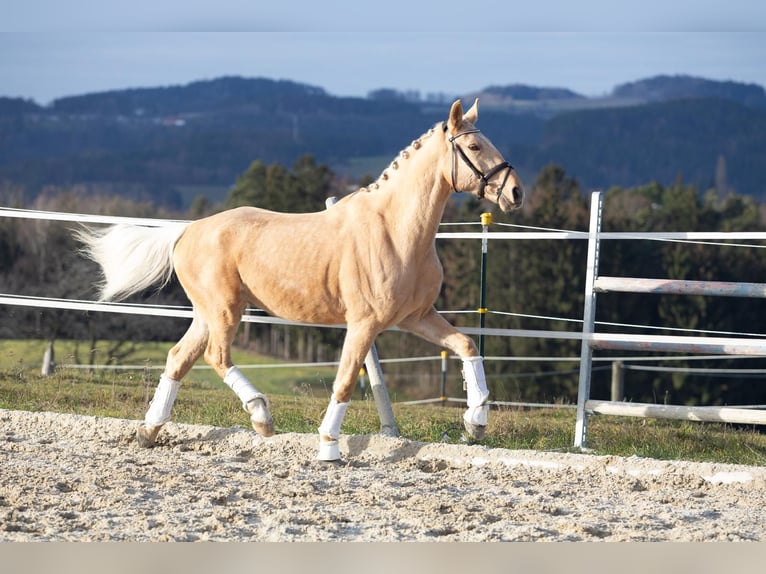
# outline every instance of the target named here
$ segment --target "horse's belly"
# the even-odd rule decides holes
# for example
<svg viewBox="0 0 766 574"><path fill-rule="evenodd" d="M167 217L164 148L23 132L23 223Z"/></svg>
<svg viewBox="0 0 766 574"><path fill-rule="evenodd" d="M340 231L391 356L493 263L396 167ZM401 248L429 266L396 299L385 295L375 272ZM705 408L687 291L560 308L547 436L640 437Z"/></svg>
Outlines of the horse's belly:
<svg viewBox="0 0 766 574"><path fill-rule="evenodd" d="M338 298L327 292L325 287L309 281L290 281L283 277L272 281L259 281L249 285L245 284L247 297L250 302L262 308L273 315L291 321L315 324L342 324L346 321L343 304Z"/></svg>

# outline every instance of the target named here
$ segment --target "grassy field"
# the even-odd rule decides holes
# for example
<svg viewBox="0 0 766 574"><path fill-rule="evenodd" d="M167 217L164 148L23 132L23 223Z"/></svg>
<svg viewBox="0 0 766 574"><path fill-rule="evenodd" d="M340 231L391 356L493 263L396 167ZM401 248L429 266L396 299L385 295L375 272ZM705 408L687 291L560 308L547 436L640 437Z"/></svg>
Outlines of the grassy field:
<svg viewBox="0 0 766 574"><path fill-rule="evenodd" d="M242 368L253 381L257 381L258 390L268 394L279 393L292 393L295 389L307 387L321 389L331 387L335 369L323 367L291 368L270 367L281 362L233 347L232 352L233 361L239 365L248 365L248 369ZM22 373L27 376L39 373L47 343L39 340L7 341L0 341L0 371ZM153 387L162 371L168 351L174 343L153 343L137 343L134 350L120 360L118 366L131 366L142 367L125 371L130 374L125 376L146 378L148 384ZM90 353L86 343L71 341L56 341L55 346L55 356L59 375L74 377L79 372L85 376ZM222 384L215 372L200 359L185 380L186 387L205 389L217 388ZM106 369L89 373L85 378L91 381L116 380L123 378L113 370ZM94 363L100 366L107 363L106 349L110 346L106 341L96 345ZM75 366L79 362L85 364Z"/></svg>
<svg viewBox="0 0 766 574"><path fill-rule="evenodd" d="M61 365L53 375L43 378L39 373L45 342L1 341L0 346L0 408L71 413L141 420L153 393L169 344L142 344L134 354L123 359L123 364L144 365L144 369L90 371ZM766 434L753 427L736 427L722 424L612 417L591 417L588 434L589 445L595 454L634 455L653 458L766 465ZM327 368L288 368L245 370L258 388L270 396L277 432L315 433L330 396L334 370ZM575 414L573 409L533 409L505 408L491 413L487 436L480 444L498 448L571 451L574 432ZM221 426L249 426L249 421L235 396L209 369L192 370L185 381L173 411L174 421ZM461 408L394 404L394 411L402 436L413 440L463 442ZM365 434L378 432L380 424L374 402L361 396L358 390L344 421L343 433ZM56 355L59 365L67 363L75 354L74 343L56 342ZM238 351L234 359L241 365L275 363L273 360Z"/></svg>

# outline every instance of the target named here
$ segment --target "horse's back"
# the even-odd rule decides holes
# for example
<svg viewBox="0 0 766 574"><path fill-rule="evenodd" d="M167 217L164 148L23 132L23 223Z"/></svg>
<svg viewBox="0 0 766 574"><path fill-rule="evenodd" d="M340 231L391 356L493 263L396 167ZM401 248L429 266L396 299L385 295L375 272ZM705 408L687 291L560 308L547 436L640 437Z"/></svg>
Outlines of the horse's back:
<svg viewBox="0 0 766 574"><path fill-rule="evenodd" d="M191 223L175 246L174 261L178 277L193 303L212 298L226 302L240 301L243 297L279 316L312 322L341 321L342 306L338 302L337 278L339 270L340 248L333 233L335 215L325 212L296 214L275 212L253 207L239 207Z"/></svg>

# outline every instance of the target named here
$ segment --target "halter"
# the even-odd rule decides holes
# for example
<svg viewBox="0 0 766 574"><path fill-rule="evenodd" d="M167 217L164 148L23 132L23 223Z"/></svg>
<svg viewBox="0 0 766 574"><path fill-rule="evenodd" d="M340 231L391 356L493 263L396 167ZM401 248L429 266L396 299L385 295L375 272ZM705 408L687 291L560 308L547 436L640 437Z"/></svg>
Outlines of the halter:
<svg viewBox="0 0 766 574"><path fill-rule="evenodd" d="M458 154L473 172L480 181L477 197L482 200L485 195L484 191L486 186L491 178L502 170L507 169L506 173L500 186L497 191L497 199L501 196L505 185L513 168L509 162L504 161L492 168L485 174L480 171L455 141L458 138L464 135L481 132L474 128L456 134L450 137L448 141L452 144L451 167L452 188L460 194L463 190L458 190L456 185L457 173L457 163L456 158ZM445 122L442 129L446 132L448 128Z"/></svg>

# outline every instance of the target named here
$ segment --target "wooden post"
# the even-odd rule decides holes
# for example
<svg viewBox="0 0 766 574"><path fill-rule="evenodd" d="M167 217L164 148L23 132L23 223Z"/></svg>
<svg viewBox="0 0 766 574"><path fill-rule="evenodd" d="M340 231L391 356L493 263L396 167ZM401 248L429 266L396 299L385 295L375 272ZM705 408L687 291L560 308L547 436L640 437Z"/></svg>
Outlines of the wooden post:
<svg viewBox="0 0 766 574"><path fill-rule="evenodd" d="M51 338L48 342L44 355L41 370L41 376L48 376L52 374L55 368L55 357L54 352L53 341Z"/></svg>
<svg viewBox="0 0 766 574"><path fill-rule="evenodd" d="M250 341L251 323L248 321L244 321L243 328L240 339L240 345L244 348L248 348ZM244 315L251 315L250 309L245 309Z"/></svg>
<svg viewBox="0 0 766 574"><path fill-rule="evenodd" d="M616 402L624 401L625 396L624 393L624 364L620 361L613 361L612 366L611 393L611 401Z"/></svg>
<svg viewBox="0 0 766 574"><path fill-rule="evenodd" d="M443 406L447 405L446 389L447 375L447 367L448 351L442 349L441 354L441 388L440 399Z"/></svg>
<svg viewBox="0 0 766 574"><path fill-rule="evenodd" d="M359 374L359 384L361 389L362 395L362 399L366 399L366 389L367 385L366 380L366 371L364 367L361 367Z"/></svg>

